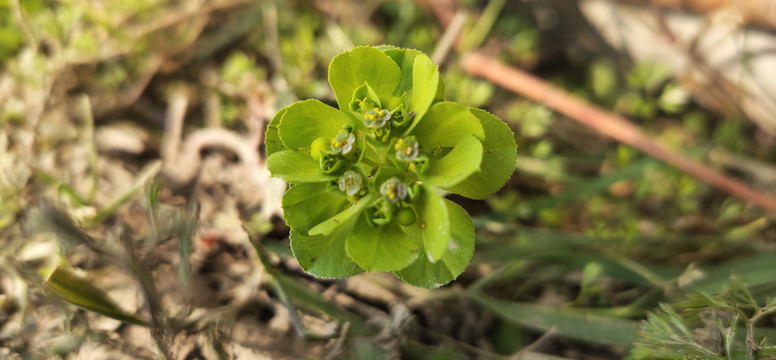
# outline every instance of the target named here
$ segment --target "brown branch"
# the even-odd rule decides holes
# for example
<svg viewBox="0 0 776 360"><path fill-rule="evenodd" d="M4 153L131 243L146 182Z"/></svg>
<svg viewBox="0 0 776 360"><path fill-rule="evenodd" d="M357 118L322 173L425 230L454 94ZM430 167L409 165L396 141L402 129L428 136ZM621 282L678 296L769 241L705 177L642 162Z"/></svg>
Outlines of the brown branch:
<svg viewBox="0 0 776 360"><path fill-rule="evenodd" d="M697 162L679 153L675 153L659 144L621 116L609 112L555 87L541 79L518 69L510 67L488 56L478 53L469 53L463 59L463 68L469 74L483 77L498 85L538 102L542 103L555 110L614 139L634 147L665 162L690 175L715 187L776 215L776 199L754 189L703 164Z"/></svg>

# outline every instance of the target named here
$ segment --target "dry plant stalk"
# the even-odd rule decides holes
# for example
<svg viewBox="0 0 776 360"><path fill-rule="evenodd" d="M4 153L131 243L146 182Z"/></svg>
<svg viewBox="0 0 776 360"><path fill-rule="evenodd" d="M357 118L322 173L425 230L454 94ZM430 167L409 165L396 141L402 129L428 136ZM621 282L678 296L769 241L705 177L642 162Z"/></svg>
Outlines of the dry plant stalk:
<svg viewBox="0 0 776 360"><path fill-rule="evenodd" d="M506 65L486 55L474 52L464 56L462 66L467 73L485 78L495 84L540 103L544 104L578 122L597 130L607 136L634 147L671 165L704 182L776 215L776 199L762 192L753 189L739 181L723 174L707 166L678 153L673 152L658 143L624 118L591 104L528 73Z"/></svg>

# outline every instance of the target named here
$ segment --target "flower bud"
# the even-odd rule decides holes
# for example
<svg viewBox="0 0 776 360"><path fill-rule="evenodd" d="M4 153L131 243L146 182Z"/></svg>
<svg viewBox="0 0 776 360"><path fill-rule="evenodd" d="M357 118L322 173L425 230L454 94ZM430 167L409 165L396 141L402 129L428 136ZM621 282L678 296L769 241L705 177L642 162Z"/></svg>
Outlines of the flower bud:
<svg viewBox="0 0 776 360"><path fill-rule="evenodd" d="M317 160L321 158L322 154L327 151L328 143L327 139L323 137L319 137L311 143L311 154L312 158Z"/></svg>
<svg viewBox="0 0 776 360"><path fill-rule="evenodd" d="M397 220L400 225L407 226L413 225L417 221L417 217L414 210L410 207L402 207L396 215Z"/></svg>

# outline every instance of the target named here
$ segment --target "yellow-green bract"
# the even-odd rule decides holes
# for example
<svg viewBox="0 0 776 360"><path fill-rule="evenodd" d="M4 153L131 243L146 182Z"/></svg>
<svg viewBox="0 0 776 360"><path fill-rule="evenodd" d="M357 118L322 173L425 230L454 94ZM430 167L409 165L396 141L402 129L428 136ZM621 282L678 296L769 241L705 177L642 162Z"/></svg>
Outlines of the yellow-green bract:
<svg viewBox="0 0 776 360"><path fill-rule="evenodd" d="M516 147L512 131L500 119L486 112L443 100L444 87L438 69L426 55L416 50L384 46L354 48L335 57L329 66L329 81L336 97L339 110L316 100L300 101L280 110L269 124L265 139L270 172L292 184L283 199L284 214L291 231L291 247L300 265L311 275L329 278L345 277L365 271L389 271L410 284L430 288L440 286L454 280L468 265L474 250L474 230L470 217L463 208L439 195L441 190L476 199L488 197L504 185L514 170Z"/></svg>

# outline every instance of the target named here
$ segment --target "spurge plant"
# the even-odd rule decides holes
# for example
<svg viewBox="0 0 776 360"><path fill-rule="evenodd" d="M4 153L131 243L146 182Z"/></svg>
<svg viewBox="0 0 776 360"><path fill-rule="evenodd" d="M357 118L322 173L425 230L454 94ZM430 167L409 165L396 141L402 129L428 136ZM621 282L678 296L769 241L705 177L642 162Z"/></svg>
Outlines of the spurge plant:
<svg viewBox="0 0 776 360"><path fill-rule="evenodd" d="M504 185L514 170L516 147L512 131L501 120L485 111L442 100L444 89L437 66L424 54L416 50L387 47L358 47L334 57L329 68L329 81L336 97L339 110L316 100L299 101L280 110L269 124L265 139L269 170L291 184L283 199L284 216L291 230L291 247L300 265L311 275L329 278L345 277L365 271L389 271L408 283L423 287L436 287L454 280L468 265L474 250L474 229L467 211L439 194L449 192L475 199L488 197Z"/></svg>

